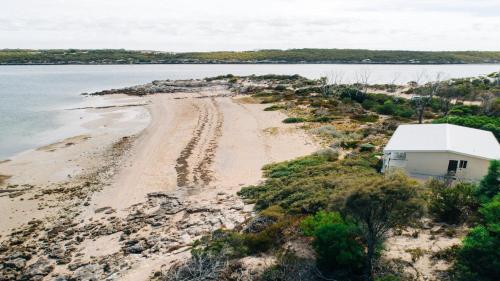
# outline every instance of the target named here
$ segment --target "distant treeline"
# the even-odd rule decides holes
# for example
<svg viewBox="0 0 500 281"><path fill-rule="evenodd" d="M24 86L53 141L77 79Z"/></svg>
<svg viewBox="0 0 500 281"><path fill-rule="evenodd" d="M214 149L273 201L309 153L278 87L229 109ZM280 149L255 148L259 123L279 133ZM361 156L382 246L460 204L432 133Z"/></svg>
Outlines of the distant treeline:
<svg viewBox="0 0 500 281"><path fill-rule="evenodd" d="M228 63L344 63L348 64L363 63L386 64L459 64L482 63L500 63L500 51L468 51L446 52L409 51L383 51L348 49L301 49L279 50L267 50L232 52L228 51L216 52L190 52L182 53L147 51L135 51L120 49L79 50L81 49L50 50L0 49L0 64L172 64L195 63L205 64Z"/></svg>

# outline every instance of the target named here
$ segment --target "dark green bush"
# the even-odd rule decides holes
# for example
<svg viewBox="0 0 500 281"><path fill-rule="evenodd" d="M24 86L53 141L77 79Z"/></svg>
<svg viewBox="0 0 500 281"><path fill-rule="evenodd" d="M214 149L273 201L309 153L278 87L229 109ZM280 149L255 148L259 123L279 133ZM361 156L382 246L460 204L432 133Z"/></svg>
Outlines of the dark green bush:
<svg viewBox="0 0 500 281"><path fill-rule="evenodd" d="M370 152L374 150L375 146L369 143L364 144L360 145L360 151L363 152Z"/></svg>
<svg viewBox="0 0 500 281"><path fill-rule="evenodd" d="M500 192L500 160L492 160L490 164L487 175L482 179L477 190L476 194L480 201L485 202L489 200L493 197Z"/></svg>
<svg viewBox="0 0 500 281"><path fill-rule="evenodd" d="M428 184L432 194L429 208L431 213L437 220L452 224L473 220L476 211L478 207L478 202L475 196L476 186L469 183L459 183L452 186L448 186L442 182L437 180L431 180Z"/></svg>
<svg viewBox="0 0 500 281"><path fill-rule="evenodd" d="M281 122L286 123L300 123L305 121L305 119L304 118L296 117L290 117L285 119Z"/></svg>
<svg viewBox="0 0 500 281"><path fill-rule="evenodd" d="M330 272L342 270L355 273L359 273L362 271L363 263L365 255L364 251L364 247L360 242L359 230L356 225L342 222L340 223L329 223L318 227L314 234L313 248L317 254L317 263L320 268L325 271Z"/></svg>
<svg viewBox="0 0 500 281"><path fill-rule="evenodd" d="M266 111L276 111L282 109L286 108L285 107L281 105L273 105L268 107L267 107L263 110Z"/></svg>
<svg viewBox="0 0 500 281"><path fill-rule="evenodd" d="M383 103L385 104L376 106L375 111L376 109L377 113L387 115L394 115L396 112L397 107L396 107L392 101L389 100L387 101Z"/></svg>
<svg viewBox="0 0 500 281"><path fill-rule="evenodd" d="M497 140L500 139L500 118L496 117L482 116L448 116L446 117L440 118L433 121L433 123L446 123L485 130L490 131L496 136Z"/></svg>
<svg viewBox="0 0 500 281"><path fill-rule="evenodd" d="M497 195L492 201L483 205L480 212L484 220L484 224L473 228L464 240L462 248L458 252L458 257L453 270L454 279L466 281L472 280L483 281L490 281L499 280L500 274L500 219L500 195Z"/></svg>
<svg viewBox="0 0 500 281"><path fill-rule="evenodd" d="M315 214L307 217L301 221L300 227L304 235L309 236L313 236L320 227L337 223L343 223L343 220L341 216L338 212L332 212L320 211Z"/></svg>

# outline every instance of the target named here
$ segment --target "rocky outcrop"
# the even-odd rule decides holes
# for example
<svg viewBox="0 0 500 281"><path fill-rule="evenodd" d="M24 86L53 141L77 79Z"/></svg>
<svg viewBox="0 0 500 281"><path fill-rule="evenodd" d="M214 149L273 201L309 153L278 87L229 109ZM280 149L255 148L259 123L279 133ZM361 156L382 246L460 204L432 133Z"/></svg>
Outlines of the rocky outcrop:
<svg viewBox="0 0 500 281"><path fill-rule="evenodd" d="M129 87L118 89L113 89L96 92L90 94L86 93L82 95L99 95L122 94L137 96L141 96L160 93L175 93L179 92L190 93L198 92L203 88L219 86L226 87L228 86L226 82L222 81L212 81L208 82L204 80L177 80L173 81L169 80L157 80L146 84Z"/></svg>

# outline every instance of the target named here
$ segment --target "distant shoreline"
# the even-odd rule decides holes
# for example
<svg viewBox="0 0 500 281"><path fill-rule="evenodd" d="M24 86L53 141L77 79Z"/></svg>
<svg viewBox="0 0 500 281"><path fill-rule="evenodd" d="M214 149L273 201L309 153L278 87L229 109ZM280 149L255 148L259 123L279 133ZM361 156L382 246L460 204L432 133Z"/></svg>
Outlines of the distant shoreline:
<svg viewBox="0 0 500 281"><path fill-rule="evenodd" d="M294 49L280 50L274 49L250 51L222 51L200 52L169 52L149 50L101 49L0 49L0 65L8 64L21 65L41 64L45 65L58 64L191 64L407 64L411 65L424 64L485 64L500 63L500 51L409 51L387 50L341 49Z"/></svg>
<svg viewBox="0 0 500 281"><path fill-rule="evenodd" d="M305 62L301 63L291 62L231 62L209 63L204 62L202 63L192 63L194 62L186 63L115 63L0 63L0 66L28 66L32 65L35 66L40 65L44 66L75 65L145 65L315 65L313 64L321 65L330 64L353 65L491 65L500 64L500 61L494 62L485 62L481 63L477 62L465 63L410 63L384 62L348 62L350 63L342 62L335 62Z"/></svg>

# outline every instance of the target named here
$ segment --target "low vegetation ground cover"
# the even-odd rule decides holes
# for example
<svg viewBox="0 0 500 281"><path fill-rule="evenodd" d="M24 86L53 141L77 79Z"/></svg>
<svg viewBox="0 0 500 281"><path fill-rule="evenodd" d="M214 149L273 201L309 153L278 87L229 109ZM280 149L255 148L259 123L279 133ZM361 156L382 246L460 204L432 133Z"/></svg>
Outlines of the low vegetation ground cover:
<svg viewBox="0 0 500 281"><path fill-rule="evenodd" d="M408 270L415 270L413 264L424 256L451 265L448 269L436 275L438 280L498 280L500 264L499 247L500 202L499 197L500 161L492 161L488 174L479 184L461 183L450 186L442 181L417 182L400 173L380 174L380 152L389 137L400 122L418 122L418 110L415 100L398 98L384 94L368 94L359 88L342 86L335 90L323 91L322 85L296 77L273 76L271 80L258 80L270 84L261 88L239 89L263 103L274 102L266 110L281 110L287 113L292 121L324 141L327 147L311 155L263 167L264 181L257 185L242 188L239 194L248 203L254 203L256 216L232 230L219 230L201 239L193 248L194 261L205 260L213 280L233 280L242 267L241 260L246 257L272 257L275 261L253 277L256 280L413 280L419 276L409 274ZM407 248L405 253L411 256L411 261L389 260L384 256L387 238L412 228L411 237L416 239L423 228L422 217L433 220L441 230L429 230L437 236L439 231L453 238L459 225L471 229L461 244L434 252L419 247ZM459 104L447 108L443 97L435 96L428 101L425 110L425 119L465 117L485 119L485 125L496 124L498 113L493 107ZM456 82L461 87L485 88L485 79L481 82ZM190 267L188 263L170 270L177 274ZM219 257L218 262L213 262L213 257Z"/></svg>

